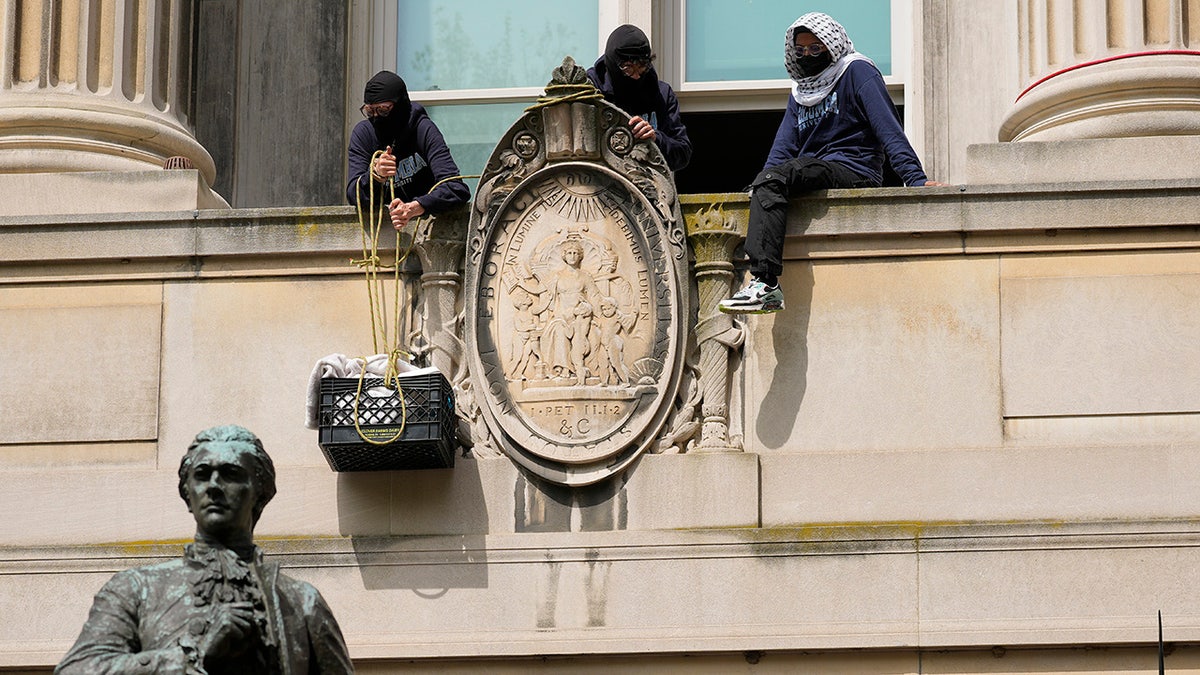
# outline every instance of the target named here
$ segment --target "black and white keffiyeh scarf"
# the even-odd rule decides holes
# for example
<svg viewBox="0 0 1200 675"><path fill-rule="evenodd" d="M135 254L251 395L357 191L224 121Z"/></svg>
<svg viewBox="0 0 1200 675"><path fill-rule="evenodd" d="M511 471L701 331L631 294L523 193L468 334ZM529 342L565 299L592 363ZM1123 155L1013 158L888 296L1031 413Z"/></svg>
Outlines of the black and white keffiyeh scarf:
<svg viewBox="0 0 1200 675"><path fill-rule="evenodd" d="M786 31L785 62L787 70L793 81L792 95L800 105L812 106L822 101L833 89L852 61L863 60L873 63L868 57L856 52L843 26L827 14L812 12L799 17ZM819 39L829 51L832 60L829 66L814 76L806 77L802 74L794 44L795 34L802 27Z"/></svg>

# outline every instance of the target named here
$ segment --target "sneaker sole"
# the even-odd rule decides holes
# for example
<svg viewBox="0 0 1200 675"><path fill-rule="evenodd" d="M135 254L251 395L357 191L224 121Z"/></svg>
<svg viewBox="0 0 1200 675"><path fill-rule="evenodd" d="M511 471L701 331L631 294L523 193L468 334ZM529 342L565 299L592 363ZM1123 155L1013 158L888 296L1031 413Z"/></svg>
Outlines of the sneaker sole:
<svg viewBox="0 0 1200 675"><path fill-rule="evenodd" d="M740 307L736 306L732 307L723 305L719 305L718 309L721 313L730 314L764 314L775 313L783 310L785 308L782 305L777 307L767 306L759 306L755 307L751 306Z"/></svg>

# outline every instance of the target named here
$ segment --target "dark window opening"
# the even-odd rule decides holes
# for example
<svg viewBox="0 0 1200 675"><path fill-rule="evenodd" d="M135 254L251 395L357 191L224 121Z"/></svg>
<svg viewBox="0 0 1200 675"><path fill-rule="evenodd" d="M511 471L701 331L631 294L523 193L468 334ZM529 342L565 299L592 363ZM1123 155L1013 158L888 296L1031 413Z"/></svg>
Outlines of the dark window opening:
<svg viewBox="0 0 1200 675"><path fill-rule="evenodd" d="M767 111L698 112L680 114L693 146L693 154L689 165L675 175L678 193L683 194L736 192L744 191L763 167L784 113L782 106L779 110ZM885 162L884 171L884 186L899 186L903 183ZM904 107L898 107L902 120Z"/></svg>

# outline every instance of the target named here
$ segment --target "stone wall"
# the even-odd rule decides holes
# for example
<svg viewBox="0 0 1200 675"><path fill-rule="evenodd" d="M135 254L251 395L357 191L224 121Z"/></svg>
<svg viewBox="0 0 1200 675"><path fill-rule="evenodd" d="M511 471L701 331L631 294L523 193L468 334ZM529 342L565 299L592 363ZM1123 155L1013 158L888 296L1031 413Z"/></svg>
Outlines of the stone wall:
<svg viewBox="0 0 1200 675"><path fill-rule="evenodd" d="M313 581L330 601L364 672L493 664L551 654L541 667L628 664L718 671L733 664L848 672L1103 672L1123 663L1149 672L1154 665L1155 611L1162 609L1168 642L1200 640L1195 551L1200 531L1200 405L1197 303L1200 299L1199 183L1176 181L840 191L795 201L789 223L786 312L748 319L744 364L735 377L732 433L746 451L647 455L616 481L572 492L530 480L509 459L460 457L450 470L353 474L331 473L303 420L306 383L314 361L329 352L363 353L371 347L364 283L347 260L361 256L359 228L348 208L9 218L0 221L0 477L15 488L0 495L0 668L38 670L52 665L74 639L95 590L114 571L176 555L193 528L174 488L176 463L194 432L216 423L239 422L260 434L280 469L280 490L258 527L259 540L298 576ZM718 203L729 212L746 208L742 195L685 196L685 215ZM1197 651L1181 647L1168 657L1168 670L1199 667ZM413 261L404 288L416 288Z"/></svg>
<svg viewBox="0 0 1200 675"><path fill-rule="evenodd" d="M358 107L346 105L347 3L339 0L310 0L270 3L239 0L193 0L196 4L195 54L196 62L195 107L195 136L212 154L218 170L214 189L237 208L335 205L344 203L347 110Z"/></svg>

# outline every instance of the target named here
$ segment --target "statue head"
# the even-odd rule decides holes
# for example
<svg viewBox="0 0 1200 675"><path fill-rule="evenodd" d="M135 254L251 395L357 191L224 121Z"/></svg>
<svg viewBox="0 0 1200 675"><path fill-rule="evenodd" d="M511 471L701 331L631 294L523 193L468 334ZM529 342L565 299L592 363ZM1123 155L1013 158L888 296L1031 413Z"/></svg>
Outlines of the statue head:
<svg viewBox="0 0 1200 675"><path fill-rule="evenodd" d="M578 238L569 236L561 246L561 253L563 260L573 267L579 267L584 257L584 248Z"/></svg>
<svg viewBox="0 0 1200 675"><path fill-rule="evenodd" d="M227 539L231 536L248 538L266 505L276 494L275 469L259 438L242 426L229 425L210 428L197 434L182 459L179 469L178 491L195 518L199 532L220 539Z"/></svg>
<svg viewBox="0 0 1200 675"><path fill-rule="evenodd" d="M522 288L518 287L512 290L510 294L514 307L520 310L524 310L532 306L533 302L533 297L526 291Z"/></svg>

